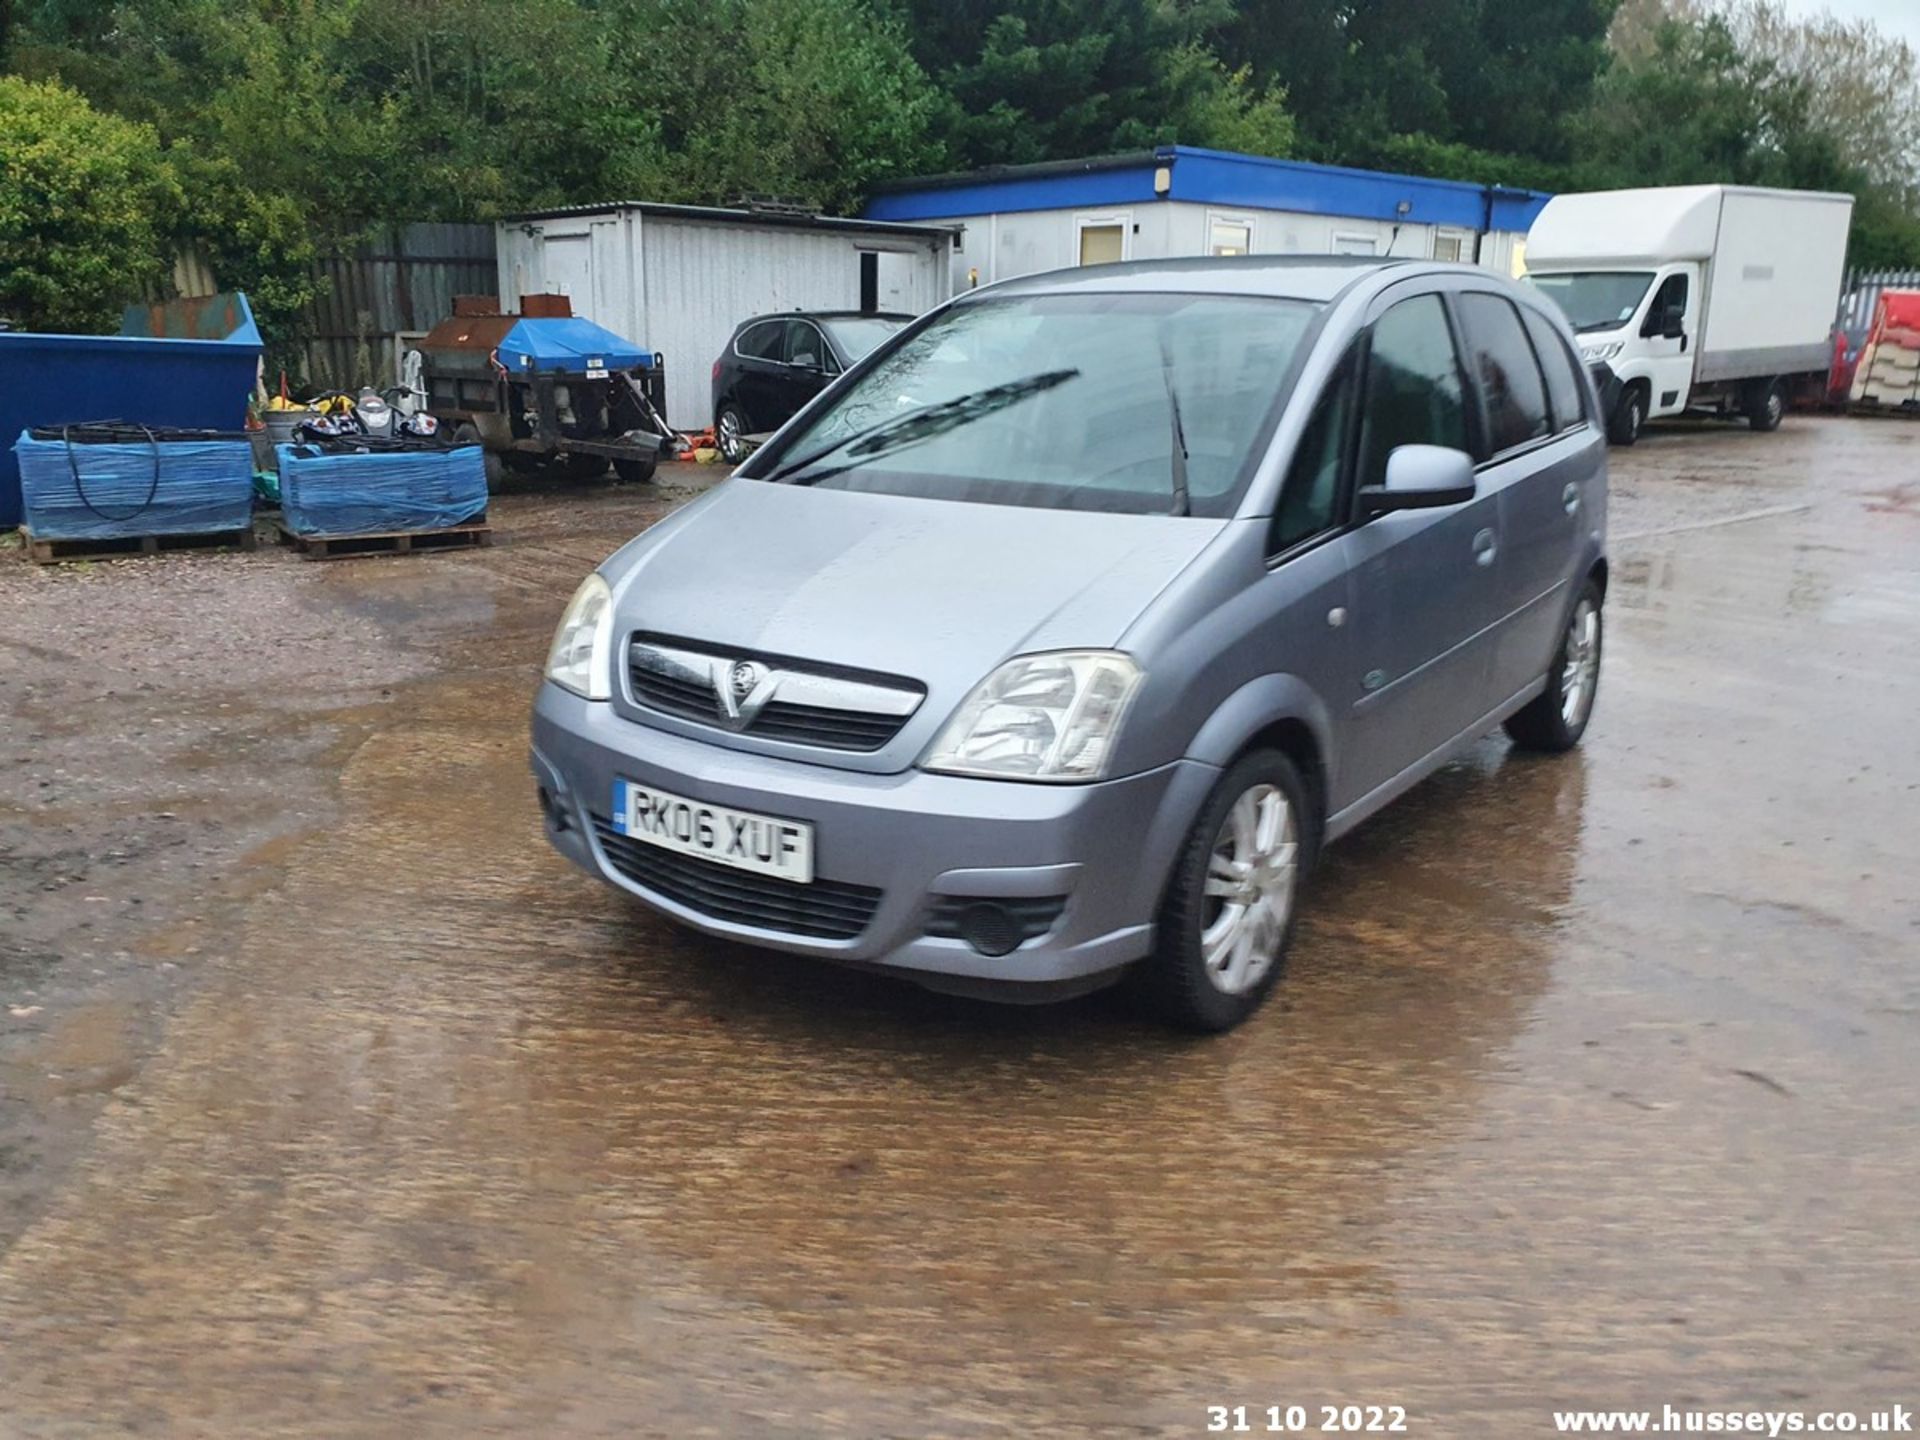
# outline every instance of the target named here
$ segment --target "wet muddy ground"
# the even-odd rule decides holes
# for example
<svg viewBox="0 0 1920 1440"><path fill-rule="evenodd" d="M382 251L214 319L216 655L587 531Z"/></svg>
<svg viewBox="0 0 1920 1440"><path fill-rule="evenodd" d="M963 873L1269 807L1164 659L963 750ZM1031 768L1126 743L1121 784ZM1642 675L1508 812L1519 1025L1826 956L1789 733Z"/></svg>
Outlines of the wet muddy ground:
<svg viewBox="0 0 1920 1440"><path fill-rule="evenodd" d="M1492 739L1330 853L1280 1002L1233 1036L1201 1042L1161 1033L1104 996L1041 1011L992 1008L678 933L547 852L525 771L525 711L555 615L582 572L682 496L611 488L501 501L495 550L318 565L267 552L42 570L0 553L0 1435L1200 1435L1208 1404L1403 1404L1416 1436L1544 1435L1563 1406L1884 1407L1920 1392L1920 741L1920 425L1799 419L1771 438L1716 427L1664 432L1616 456L1609 655L1595 724L1578 755L1532 761Z"/></svg>

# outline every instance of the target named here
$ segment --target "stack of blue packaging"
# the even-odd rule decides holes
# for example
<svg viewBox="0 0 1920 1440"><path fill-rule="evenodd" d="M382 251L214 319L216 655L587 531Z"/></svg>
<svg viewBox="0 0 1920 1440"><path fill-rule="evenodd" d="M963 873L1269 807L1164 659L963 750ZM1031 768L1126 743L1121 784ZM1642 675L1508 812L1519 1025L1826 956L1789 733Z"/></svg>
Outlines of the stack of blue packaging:
<svg viewBox="0 0 1920 1440"><path fill-rule="evenodd" d="M479 446L383 450L360 452L302 443L276 446L283 519L286 529L301 536L334 536L425 531L445 528L484 518L488 495L483 454Z"/></svg>
<svg viewBox="0 0 1920 1440"><path fill-rule="evenodd" d="M24 517L32 538L55 540L111 540L160 535L197 534L242 530L250 525L253 491L251 446L242 432L184 431L109 422L23 430L13 447L21 474Z"/></svg>

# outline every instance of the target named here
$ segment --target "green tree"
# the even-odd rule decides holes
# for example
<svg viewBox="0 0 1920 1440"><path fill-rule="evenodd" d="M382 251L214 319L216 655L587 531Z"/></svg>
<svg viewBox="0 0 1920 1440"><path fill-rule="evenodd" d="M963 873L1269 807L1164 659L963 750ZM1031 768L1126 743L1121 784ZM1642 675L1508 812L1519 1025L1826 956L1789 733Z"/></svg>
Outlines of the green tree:
<svg viewBox="0 0 1920 1440"><path fill-rule="evenodd" d="M116 329L123 305L160 277L165 269L164 218L176 209L180 192L152 129L95 110L77 93L60 85L0 76L0 212L0 312L24 328L106 333Z"/></svg>
<svg viewBox="0 0 1920 1440"><path fill-rule="evenodd" d="M944 90L937 128L950 164L966 167L1079 157L1169 141L1286 155L1296 139L1284 92L1244 67L1230 67L1217 58L1209 38L1234 15L1232 0L1174 4L1137 0L899 0L910 24L914 54Z"/></svg>
<svg viewBox="0 0 1920 1440"><path fill-rule="evenodd" d="M746 196L778 196L833 210L853 208L875 180L927 168L938 155L928 135L937 97L926 76L914 62L896 20L878 15L862 0L625 0L609 15L617 41L616 62L635 104L644 105L657 119L660 154L647 194L656 199L725 204Z"/></svg>
<svg viewBox="0 0 1920 1440"><path fill-rule="evenodd" d="M1809 86L1770 59L1743 50L1723 17L1710 15L1698 21L1667 20L1657 27L1645 52L1615 66L1602 82L1583 120L1579 176L1588 182L1639 185L1727 182L1809 188L1849 188L1859 177L1846 166L1832 140L1813 122L1816 108Z"/></svg>
<svg viewBox="0 0 1920 1440"><path fill-rule="evenodd" d="M1569 157L1574 137L1567 121L1581 109L1608 60L1606 40L1615 0L1327 0L1240 0L1220 36L1227 63L1250 65L1257 81L1284 85L1308 143L1320 155L1346 160L1392 136L1423 136L1428 142L1557 163Z"/></svg>

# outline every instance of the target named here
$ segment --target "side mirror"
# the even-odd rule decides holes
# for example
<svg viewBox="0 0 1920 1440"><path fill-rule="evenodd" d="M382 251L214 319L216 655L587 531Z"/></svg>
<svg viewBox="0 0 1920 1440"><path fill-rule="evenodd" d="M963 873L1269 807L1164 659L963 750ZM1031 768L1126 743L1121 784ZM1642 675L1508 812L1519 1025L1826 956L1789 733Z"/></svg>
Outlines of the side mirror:
<svg viewBox="0 0 1920 1440"><path fill-rule="evenodd" d="M1668 339L1685 339L1685 320L1684 313L1680 311L1669 311L1665 317L1661 332L1662 337Z"/></svg>
<svg viewBox="0 0 1920 1440"><path fill-rule="evenodd" d="M1357 495L1362 514L1366 517L1399 510L1439 508L1465 503L1476 496L1476 484L1472 456L1452 448L1415 444L1396 447L1389 456L1383 485L1361 487Z"/></svg>

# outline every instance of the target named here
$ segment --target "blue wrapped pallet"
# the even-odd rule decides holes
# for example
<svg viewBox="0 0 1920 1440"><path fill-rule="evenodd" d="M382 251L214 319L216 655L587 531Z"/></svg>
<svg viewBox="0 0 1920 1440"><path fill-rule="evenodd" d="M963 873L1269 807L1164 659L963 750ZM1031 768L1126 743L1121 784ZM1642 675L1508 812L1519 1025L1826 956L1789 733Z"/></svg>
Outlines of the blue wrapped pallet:
<svg viewBox="0 0 1920 1440"><path fill-rule="evenodd" d="M262 350L261 339L244 294L233 293L128 307L118 336L72 335L0 332L0 528L10 529L21 522L23 481L6 438L25 430L114 415L129 424L239 430L249 395L254 391Z"/></svg>
<svg viewBox="0 0 1920 1440"><path fill-rule="evenodd" d="M310 444L284 444L276 447L284 526L295 535L310 537L409 533L438 530L478 520L485 515L488 493L483 453L477 445L447 449L350 453L330 452Z"/></svg>
<svg viewBox="0 0 1920 1440"><path fill-rule="evenodd" d="M238 531L250 526L253 491L251 446L246 439L180 440L144 439L92 444L67 438L36 438L23 430L12 448L18 463L26 527L35 540L121 540L139 537Z"/></svg>

